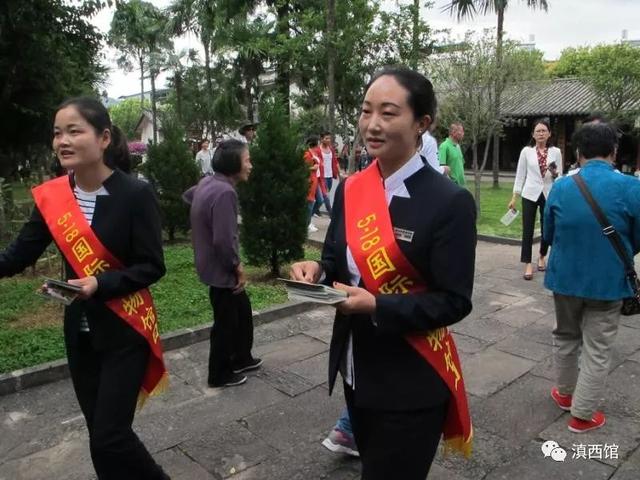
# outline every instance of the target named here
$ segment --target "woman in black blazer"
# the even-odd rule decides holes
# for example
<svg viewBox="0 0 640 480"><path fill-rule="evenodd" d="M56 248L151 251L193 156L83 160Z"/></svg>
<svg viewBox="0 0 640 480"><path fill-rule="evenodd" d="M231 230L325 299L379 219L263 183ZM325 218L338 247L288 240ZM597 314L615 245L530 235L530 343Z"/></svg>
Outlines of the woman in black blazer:
<svg viewBox="0 0 640 480"><path fill-rule="evenodd" d="M442 433L449 439L451 405L459 407L465 428L457 446L469 452L471 429L459 364L452 340L443 328L461 320L471 311L476 237L474 200L469 193L430 168L424 168L424 161L416 151L419 138L435 118L436 103L431 83L422 75L404 68L384 69L368 84L359 121L360 131L368 152L377 159L368 169L343 182L336 193L334 213L325 241L321 262L300 262L292 266L291 277L299 281L318 282L324 275L324 281L349 293L348 299L338 305L331 343L329 365L329 384L332 391L338 370L342 373L346 398L355 438L363 463L362 478L366 480L396 478L425 480ZM424 282L426 289L410 283L386 283L378 289L369 288L375 276L363 272L381 244L391 251L394 243L400 250L391 259L399 274L403 272L397 260L404 256L414 271L414 278ZM369 216L355 217L349 211L374 202L374 188L360 190L360 196L353 193L361 176L366 174L372 179L371 187L384 188L384 198L378 193L382 208ZM418 344L440 354L448 352L446 369L434 367L418 349ZM374 240L377 226L369 221L386 215L390 217L391 237ZM359 218L356 237L349 233L354 231L354 219ZM363 264L359 247L369 256ZM378 275L379 257L371 271ZM453 372L459 377L449 388Z"/></svg>
<svg viewBox="0 0 640 480"><path fill-rule="evenodd" d="M53 148L63 168L74 173L57 180L57 184L79 208L76 213L86 220L85 226L117 261L119 268L111 268L98 260L87 265L87 274L77 275L72 255L64 255L67 282L82 288L79 298L64 309L64 334L70 371L75 391L89 431L91 457L99 479L165 479L169 478L155 462L133 431L131 425L152 357L158 369L156 378L162 383L166 377L161 358L154 357L155 346L111 307L119 304L130 314L142 309L144 297L149 305L152 301L142 293L165 274L162 246L160 212L151 186L128 176L130 166L126 140L117 127L111 125L108 113L99 101L89 98L75 98L60 105L55 117ZM30 219L23 227L16 240L0 256L0 278L17 274L36 261L54 239L59 246L67 240L81 259L88 249L76 250L82 234L75 230L66 214L51 224L48 212L60 198L49 193L47 182L41 186L40 194L34 189L36 204ZM155 311L150 307L145 318L146 326L155 329L148 336L158 344ZM58 237L54 235L56 224L65 229L65 235Z"/></svg>

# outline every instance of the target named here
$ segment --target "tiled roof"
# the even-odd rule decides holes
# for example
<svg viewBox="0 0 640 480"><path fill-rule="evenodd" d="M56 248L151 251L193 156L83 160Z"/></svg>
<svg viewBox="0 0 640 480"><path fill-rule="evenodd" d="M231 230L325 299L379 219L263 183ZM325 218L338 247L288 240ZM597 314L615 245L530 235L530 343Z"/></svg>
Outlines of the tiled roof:
<svg viewBox="0 0 640 480"><path fill-rule="evenodd" d="M597 107L598 96L585 80L577 78L564 78L548 80L523 82L509 86L502 95L501 112L504 116L513 117L521 117L551 115L583 115L592 113ZM640 110L640 100L628 101L622 109Z"/></svg>

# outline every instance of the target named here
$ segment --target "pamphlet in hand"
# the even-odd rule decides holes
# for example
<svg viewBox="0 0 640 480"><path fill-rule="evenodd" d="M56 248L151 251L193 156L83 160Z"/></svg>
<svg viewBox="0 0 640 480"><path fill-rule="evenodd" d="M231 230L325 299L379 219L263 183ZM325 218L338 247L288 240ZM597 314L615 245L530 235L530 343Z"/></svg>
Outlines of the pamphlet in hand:
<svg viewBox="0 0 640 480"><path fill-rule="evenodd" d="M500 221L503 225L508 226L518 217L519 213L517 210L513 209L509 209L505 215L504 214L500 220Z"/></svg>
<svg viewBox="0 0 640 480"><path fill-rule="evenodd" d="M68 305L72 303L82 291L81 286L72 285L67 282L53 279L46 278L43 285L36 293L49 299Z"/></svg>
<svg viewBox="0 0 640 480"><path fill-rule="evenodd" d="M316 284L279 278L283 282L286 288L290 300L294 300L332 305L344 301L348 296L345 291L339 290L320 284Z"/></svg>

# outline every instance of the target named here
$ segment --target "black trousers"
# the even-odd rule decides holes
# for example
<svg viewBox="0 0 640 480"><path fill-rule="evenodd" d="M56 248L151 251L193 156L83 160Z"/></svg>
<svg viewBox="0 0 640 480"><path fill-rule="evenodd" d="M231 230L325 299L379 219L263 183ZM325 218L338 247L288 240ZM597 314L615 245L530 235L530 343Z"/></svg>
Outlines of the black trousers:
<svg viewBox="0 0 640 480"><path fill-rule="evenodd" d="M443 430L447 404L440 405L429 409L410 411L384 411L362 408L354 406L354 392L346 383L344 389L354 437L359 451L362 464L362 473L361 480L387 480L399 478L403 480L425 480L432 464Z"/></svg>
<svg viewBox="0 0 640 480"><path fill-rule="evenodd" d="M143 343L112 350L97 351L91 346L90 333L80 333L77 345L66 347L70 372L74 388L89 431L91 457L99 480L157 480L169 478L157 464L133 431L132 426L138 396L150 351L149 346Z"/></svg>
<svg viewBox="0 0 640 480"><path fill-rule="evenodd" d="M522 215L523 229L521 253L521 263L531 263L532 259L532 249L534 230L537 210L539 209L540 217L541 233L543 234L544 231L543 216L546 200L542 192L536 202L534 202L522 197ZM550 245L542 238L540 242L540 256L546 256Z"/></svg>
<svg viewBox="0 0 640 480"><path fill-rule="evenodd" d="M244 365L252 360L251 350L253 343L253 321L251 304L245 290L235 295L230 288L209 287L209 294L213 310L214 320L210 336L210 345L208 383L212 385L224 384L232 374L234 368Z"/></svg>

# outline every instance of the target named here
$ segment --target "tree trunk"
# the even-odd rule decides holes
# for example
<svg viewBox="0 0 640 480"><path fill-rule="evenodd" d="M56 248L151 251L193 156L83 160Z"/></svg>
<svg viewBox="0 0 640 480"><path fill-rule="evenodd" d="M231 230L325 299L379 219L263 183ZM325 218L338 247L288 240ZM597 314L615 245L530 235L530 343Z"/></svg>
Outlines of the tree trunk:
<svg viewBox="0 0 640 480"><path fill-rule="evenodd" d="M206 100L207 110L209 117L207 128L208 132L213 132L212 114L211 114L214 101L214 94L212 77L211 72L211 59L210 52L211 40L204 32L201 36L201 41L204 47L205 65L205 73L207 92L207 98Z"/></svg>
<svg viewBox="0 0 640 480"><path fill-rule="evenodd" d="M497 39L496 42L496 66L497 73L495 85L495 96L494 114L496 120L500 118L500 108L502 89L504 88L502 72L503 56L504 14L505 10L504 6L498 9ZM493 170L493 188L499 188L499 164L494 155ZM497 146L498 142L495 143Z"/></svg>
<svg viewBox="0 0 640 480"><path fill-rule="evenodd" d="M355 161L356 151L356 147L361 140L360 131L357 125L355 129L356 131L354 137L354 142L353 140L351 151L349 155L348 168L348 175L355 173L356 169Z"/></svg>
<svg viewBox="0 0 640 480"><path fill-rule="evenodd" d="M326 28L327 50L327 73L328 103L329 132L335 134L335 112L336 108L335 103L335 51L336 7L335 0L327 0L327 24Z"/></svg>
<svg viewBox="0 0 640 480"><path fill-rule="evenodd" d="M253 101L251 92L253 80L250 73L247 68L245 71L245 84L243 93L244 97L244 101L247 109L247 116L249 121L254 121Z"/></svg>
<svg viewBox="0 0 640 480"><path fill-rule="evenodd" d="M183 96L182 88L183 84L182 75L180 72L176 71L174 75L174 83L176 95L176 107L178 120L182 125L182 94Z"/></svg>
<svg viewBox="0 0 640 480"><path fill-rule="evenodd" d="M420 0L414 0L412 10L412 18L413 22L412 29L412 46L410 62L410 67L416 71L418 67L419 51L420 47L419 42L419 28L420 14L419 10L420 6Z"/></svg>
<svg viewBox="0 0 640 480"><path fill-rule="evenodd" d="M289 23L289 6L287 2L278 3L276 10L277 16L277 32L280 38L284 39L285 44L280 47L282 52L276 62L276 88L282 99L285 107L285 111L289 119L290 112L290 76L289 54L287 50L289 47L288 42L290 38Z"/></svg>
<svg viewBox="0 0 640 480"><path fill-rule="evenodd" d="M499 184L498 180L499 176L500 147L500 138L497 133L493 135L493 156L492 160L493 178L493 189L499 189Z"/></svg>
<svg viewBox="0 0 640 480"><path fill-rule="evenodd" d="M158 142L158 135L157 114L156 95L155 82L156 70L150 70L151 95L152 120L153 134L153 143L155 146Z"/></svg>
<svg viewBox="0 0 640 480"><path fill-rule="evenodd" d="M476 137L474 135L472 142L472 164L474 175L474 195L476 206L477 217L479 220L481 213L480 199L481 187L481 171L479 167L478 160L478 142Z"/></svg>
<svg viewBox="0 0 640 480"><path fill-rule="evenodd" d="M140 72L140 105L141 111L144 107L144 60L142 55L139 56Z"/></svg>
<svg viewBox="0 0 640 480"><path fill-rule="evenodd" d="M4 201L3 188L4 180L0 177L0 239L8 238L9 229L5 214Z"/></svg>
<svg viewBox="0 0 640 480"><path fill-rule="evenodd" d="M271 273L274 278L278 278L281 276L280 273L280 264L279 266L277 251L273 250L271 254L270 265L271 269Z"/></svg>

